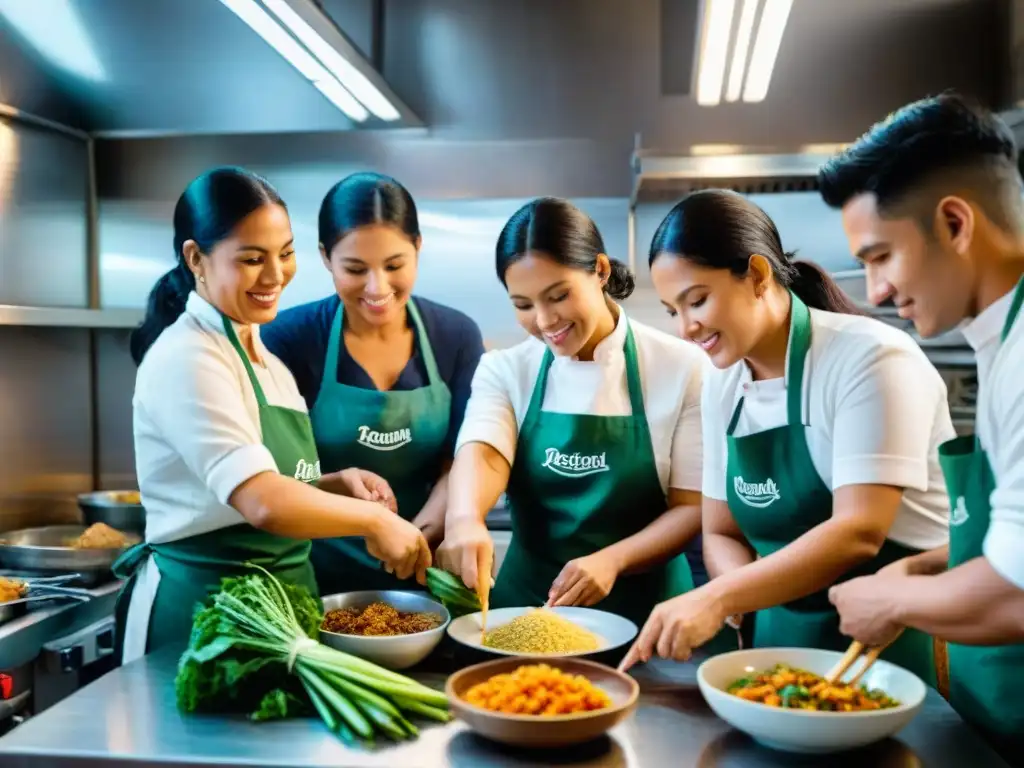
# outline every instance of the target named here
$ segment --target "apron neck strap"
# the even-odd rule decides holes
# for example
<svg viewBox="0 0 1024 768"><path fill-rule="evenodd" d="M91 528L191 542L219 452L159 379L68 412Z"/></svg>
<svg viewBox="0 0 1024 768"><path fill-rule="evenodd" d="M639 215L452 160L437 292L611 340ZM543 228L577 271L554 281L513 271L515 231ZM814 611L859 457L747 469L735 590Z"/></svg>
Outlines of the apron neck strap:
<svg viewBox="0 0 1024 768"><path fill-rule="evenodd" d="M791 312L789 345L786 378L785 382L787 391L787 421L790 426L802 423L803 382L807 358L811 343L811 322L809 309L801 299L791 292Z"/></svg>
<svg viewBox="0 0 1024 768"><path fill-rule="evenodd" d="M428 376L429 385L437 385L441 380L439 371L429 338L427 334L419 312L412 298L407 301L407 310L412 320L421 353Z"/></svg>
<svg viewBox="0 0 1024 768"><path fill-rule="evenodd" d="M420 315L414 301L410 298L406 305L417 339L421 355L423 359L430 385L437 385L441 379L435 356ZM330 376L332 381L337 379L338 362L343 334L343 320L344 304L340 302L333 320L325 360L325 377Z"/></svg>
<svg viewBox="0 0 1024 768"><path fill-rule="evenodd" d="M645 410L639 370L637 347L632 329L628 322L628 318L623 318L623 322L627 323L626 339L623 346L628 392L631 408L631 415L636 416L645 416ZM555 357L549 347L545 347L537 382L534 388L528 408L528 413L536 413L542 410L549 371Z"/></svg>
<svg viewBox="0 0 1024 768"><path fill-rule="evenodd" d="M787 424L791 426L802 424L803 383L806 363L811 341L811 323L809 310L802 300L791 292L790 335L788 345L785 381L787 396ZM727 435L732 436L738 424L745 397L740 397L734 409L726 431Z"/></svg>
<svg viewBox="0 0 1024 768"><path fill-rule="evenodd" d="M326 352L323 379L327 381L336 382L337 378L339 351L343 332L343 305L340 301L333 319Z"/></svg>
<svg viewBox="0 0 1024 768"><path fill-rule="evenodd" d="M242 346L231 321L227 316L222 314L221 316L224 329L226 335L240 357L244 365L250 381L253 387L256 399L259 407L263 408L267 407L267 401L262 388L256 376L248 355Z"/></svg>
<svg viewBox="0 0 1024 768"><path fill-rule="evenodd" d="M1024 302L1024 276L1022 276L1017 285L1015 291L1001 334L1001 342L1005 342L1011 331L1018 315Z"/></svg>

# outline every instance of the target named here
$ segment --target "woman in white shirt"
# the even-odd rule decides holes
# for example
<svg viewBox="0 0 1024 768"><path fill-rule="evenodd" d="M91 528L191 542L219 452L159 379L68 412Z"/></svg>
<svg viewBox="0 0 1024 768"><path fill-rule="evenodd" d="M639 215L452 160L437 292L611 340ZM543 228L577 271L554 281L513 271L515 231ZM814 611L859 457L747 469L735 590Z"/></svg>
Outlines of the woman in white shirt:
<svg viewBox="0 0 1024 768"><path fill-rule="evenodd" d="M690 589L693 581L682 549L699 531L701 355L692 346L629 319L616 300L630 296L634 279L624 265L609 258L598 230L589 217L567 201L543 197L522 207L503 228L496 250L496 270L530 339L514 347L484 354L476 373L450 476L445 538L437 560L487 597L493 561L493 545L484 520L502 492L507 492L513 524L513 539L490 597L490 606L595 605L641 622L658 600Z"/></svg>
<svg viewBox="0 0 1024 768"><path fill-rule="evenodd" d="M266 180L238 168L217 168L190 182L174 210L174 243L177 265L158 282L151 293L146 319L132 337L132 354L140 364L133 403L135 447L139 486L147 514L146 542L123 555L114 570L128 582L117 600L122 661L131 661L159 645L187 641L195 605L218 587L222 578L244 572L246 562L260 564L283 579L317 592L309 559L311 537L366 536L370 551L403 579L415 573L421 580L431 556L420 531L375 500L391 499L387 485L374 476L354 469L322 478L306 407L289 372L260 342L258 327L276 316L280 295L296 270L292 232L285 204ZM363 498L351 498L322 491L319 487Z"/></svg>
<svg viewBox="0 0 1024 768"><path fill-rule="evenodd" d="M722 189L693 193L673 208L655 235L650 254L652 278L662 302L679 321L680 334L703 348L717 370L705 378L702 401L704 440L703 505L704 558L712 581L700 589L657 607L623 666L656 654L682 659L715 634L727 617L754 613L754 645L844 649L850 642L840 634L838 615L828 600L828 588L837 581L872 572L908 554L940 546L948 540L948 502L937 457L938 445L953 435L944 382L908 334L860 314L827 275L812 263L791 261L768 214L742 196ZM931 639L920 632L906 632L885 654L930 681L935 679Z"/></svg>

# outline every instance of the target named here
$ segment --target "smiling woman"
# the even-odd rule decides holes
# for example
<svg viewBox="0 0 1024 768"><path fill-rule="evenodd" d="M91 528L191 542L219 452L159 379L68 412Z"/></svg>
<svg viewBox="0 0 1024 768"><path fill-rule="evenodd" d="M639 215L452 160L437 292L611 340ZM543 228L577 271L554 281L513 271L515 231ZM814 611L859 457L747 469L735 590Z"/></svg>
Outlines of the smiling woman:
<svg viewBox="0 0 1024 768"><path fill-rule="evenodd" d="M377 472L391 486L399 515L419 528L433 546L440 542L446 504L448 470L474 372L484 347L477 325L462 313L412 294L417 276L421 237L416 206L410 193L393 178L373 173L358 173L341 180L326 194L319 212L320 253L336 289L329 298L288 310L264 330L264 341L289 367L310 410L316 444L326 472L353 465ZM402 584L367 554L363 541L351 538L314 542L312 557L319 585L324 592L402 588Z"/></svg>
<svg viewBox="0 0 1024 768"><path fill-rule="evenodd" d="M600 233L589 216L564 199L540 198L518 210L504 227L496 246L496 270L530 339L512 348L486 353L478 367L452 470L449 510L438 561L486 597L493 565L493 544L483 520L502 492L507 492L514 536L490 597L493 607L596 605L641 623L657 601L690 590L693 582L683 550L699 531L700 415L701 354L693 346L631 320L617 301L630 296L634 278L625 265L610 258Z"/></svg>
<svg viewBox="0 0 1024 768"><path fill-rule="evenodd" d="M160 645L187 641L194 609L224 577L244 573L247 563L261 564L283 580L316 590L309 558L311 538L351 535L366 536L370 551L403 577L416 573L422 578L431 558L421 533L379 503L333 495L318 488L325 485L366 499L365 486L380 480L356 469L323 478L306 407L287 368L260 343L259 326L275 317L280 296L296 272L290 220L283 202L266 180L238 168L216 168L193 180L179 200L174 211L174 246L178 264L152 289L146 320L132 336L132 352L139 364L133 407L136 462L141 499L147 511L146 541L128 552L115 564L115 573L127 581L118 599L118 641L123 662L131 660Z"/></svg>
<svg viewBox="0 0 1024 768"><path fill-rule="evenodd" d="M953 433L943 380L909 335L861 314L819 267L790 259L773 222L763 210L739 194L723 189L692 193L674 207L656 233L650 252L651 277L664 306L678 319L680 335L702 346L717 370L705 378L702 399L704 457L702 517L705 561L712 581L694 592L656 607L626 664L657 654L682 659L715 635L729 616L755 613L753 642L758 646L794 646L841 650L848 644L827 594L831 584L888 567L904 556L944 545L948 539L948 506L936 447ZM929 682L935 678L930 637L908 630L885 653Z"/></svg>

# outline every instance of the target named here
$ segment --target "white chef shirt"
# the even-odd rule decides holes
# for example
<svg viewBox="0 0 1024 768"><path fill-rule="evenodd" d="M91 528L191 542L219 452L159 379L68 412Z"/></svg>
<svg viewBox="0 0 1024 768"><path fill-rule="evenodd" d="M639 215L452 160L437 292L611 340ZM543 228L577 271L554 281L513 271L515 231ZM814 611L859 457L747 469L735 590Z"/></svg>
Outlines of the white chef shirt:
<svg viewBox="0 0 1024 768"><path fill-rule="evenodd" d="M883 484L905 488L899 511L887 537L911 548L930 549L948 543L949 503L937 454L938 445L955 436L949 411L946 384L917 344L904 332L871 318L811 310L812 338L803 380L803 405L808 445L814 469L831 490L854 484ZM706 377L703 392L704 465L702 494L713 499L726 500L727 427L740 396L746 396L734 436L741 437L781 426L787 423L786 381L782 378L753 381L749 367L742 361L724 370L715 370Z"/></svg>
<svg viewBox="0 0 1024 768"><path fill-rule="evenodd" d="M550 367L542 410L551 412L615 416L631 414L625 367L624 347L627 325L633 329L644 402L661 489L700 490L701 469L701 427L700 394L703 370L708 367L704 354L694 345L627 318L620 306L615 330L595 347L593 362L556 355ZM520 428L525 418L547 345L532 337L513 347L484 353L476 372L456 448L471 442L487 443L513 464Z"/></svg>
<svg viewBox="0 0 1024 768"><path fill-rule="evenodd" d="M225 334L220 313L194 291L188 298L185 312L157 338L139 367L133 401L135 454L139 487L146 512L146 540L153 543L174 541L245 522L243 516L226 503L235 489L249 479L265 471L277 472L276 462L263 443L256 398L242 359ZM159 582L159 573L151 557L142 567L130 603L124 655L126 661L143 656L150 610ZM265 366L252 364L268 403L306 412L306 405L289 370L261 344L257 326L252 326L253 341Z"/></svg>
<svg viewBox="0 0 1024 768"><path fill-rule="evenodd" d="M975 351L979 384L975 430L982 447L986 452L996 480L996 487L990 498L992 508L990 525L983 544L983 553L994 569L1013 584L1024 589L1024 316L1018 316L1006 341L1000 344L1000 337L1012 300L1013 291L988 307L962 329L964 337Z"/></svg>

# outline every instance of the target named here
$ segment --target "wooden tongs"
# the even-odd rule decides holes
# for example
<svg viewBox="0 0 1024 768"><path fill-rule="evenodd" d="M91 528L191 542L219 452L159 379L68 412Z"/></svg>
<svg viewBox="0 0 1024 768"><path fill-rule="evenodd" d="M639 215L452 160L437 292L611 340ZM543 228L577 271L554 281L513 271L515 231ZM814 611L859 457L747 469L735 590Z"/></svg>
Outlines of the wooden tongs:
<svg viewBox="0 0 1024 768"><path fill-rule="evenodd" d="M897 635L885 645L868 647L857 641L852 642L846 653L829 672L823 678L831 685L840 684L852 686L856 685L870 668L878 659L881 653L900 636ZM853 678L847 681L841 679L859 659L863 655L865 662Z"/></svg>

